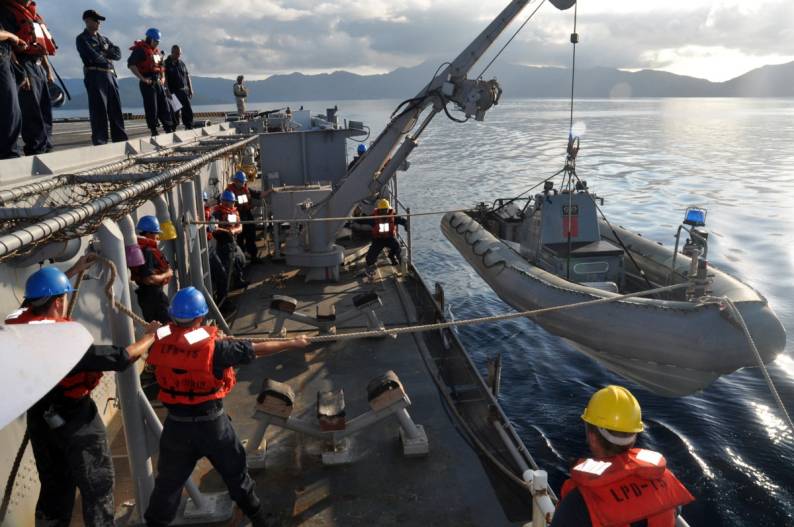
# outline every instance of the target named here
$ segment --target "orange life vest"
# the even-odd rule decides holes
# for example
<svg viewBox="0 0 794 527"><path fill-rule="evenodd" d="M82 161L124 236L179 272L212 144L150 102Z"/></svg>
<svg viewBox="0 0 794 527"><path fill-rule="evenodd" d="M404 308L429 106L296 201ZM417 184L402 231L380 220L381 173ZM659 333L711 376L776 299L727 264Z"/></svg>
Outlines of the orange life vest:
<svg viewBox="0 0 794 527"><path fill-rule="evenodd" d="M234 193L237 198L237 208L241 211L245 211L250 210L251 206L251 193L246 183L242 188L238 188L234 183L230 183L226 189Z"/></svg>
<svg viewBox="0 0 794 527"><path fill-rule="evenodd" d="M55 55L58 47L46 26L43 19L37 12L37 7L35 2L31 2L25 6L23 2L15 0L6 0L1 4L9 9L14 16L18 28L16 35L29 46L24 50L16 50L19 54L36 56Z"/></svg>
<svg viewBox="0 0 794 527"><path fill-rule="evenodd" d="M162 57L159 48L152 48L146 41L140 40L136 40L130 50L133 51L137 49L142 49L145 55L145 59L135 65L143 76L157 76L164 72L164 67L162 63Z"/></svg>
<svg viewBox="0 0 794 527"><path fill-rule="evenodd" d="M628 527L631 523L646 519L648 527L673 527L675 523L676 507L692 502L694 498L666 467L666 460L661 454L648 450L634 448L622 454L602 460L585 459L579 460L571 472L571 478L564 483L562 490L563 500L570 491L578 488L587 506L593 527Z"/></svg>
<svg viewBox="0 0 794 527"><path fill-rule="evenodd" d="M394 210L390 209L386 212L376 209L372 215L375 216L372 231L372 237L375 239L384 239L396 237L396 222Z"/></svg>
<svg viewBox="0 0 794 527"><path fill-rule="evenodd" d="M157 338L148 355L147 362L155 367L155 376L160 389L158 396L159 400L166 404L195 405L214 400L223 399L236 383L236 376L233 368L226 368L221 379L216 378L213 372L213 361L217 328L208 326L186 328L171 324L158 330Z"/></svg>
<svg viewBox="0 0 794 527"><path fill-rule="evenodd" d="M57 385L65 397L72 399L80 399L90 394L92 390L98 386L102 377L102 372L81 372L66 377ZM69 322L72 319L59 317L51 318L34 314L27 308L22 308L6 317L5 324L39 324Z"/></svg>
<svg viewBox="0 0 794 527"><path fill-rule="evenodd" d="M155 260L156 268L155 270L158 275L164 273L170 269L170 265L158 247L157 241L142 236L138 236L137 241L139 246L144 253L148 252L152 254ZM141 286L144 277L140 275L143 271L145 266L137 266L131 268L131 279Z"/></svg>

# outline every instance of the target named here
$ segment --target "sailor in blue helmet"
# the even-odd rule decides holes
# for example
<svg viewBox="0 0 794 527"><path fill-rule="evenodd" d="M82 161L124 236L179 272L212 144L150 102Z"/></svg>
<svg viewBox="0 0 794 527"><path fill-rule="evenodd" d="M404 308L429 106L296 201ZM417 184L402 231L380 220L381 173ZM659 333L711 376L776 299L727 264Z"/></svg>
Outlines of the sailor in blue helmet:
<svg viewBox="0 0 794 527"><path fill-rule="evenodd" d="M357 154L351 161L348 166L348 170L350 170L359 160L362 156L366 153L367 149L365 144L362 143L358 145L357 150Z"/></svg>
<svg viewBox="0 0 794 527"><path fill-rule="evenodd" d="M255 527L262 527L274 525L255 492L255 484L247 471L245 450L224 410L223 400L236 383L235 366L249 363L257 357L268 356L287 349L305 347L309 343L305 337L284 341L254 343L226 338L213 326L202 325L208 309L205 297L196 288L190 287L178 291L171 302L170 313L173 322L166 328L161 329L146 361L154 366L160 390L158 397L168 411L160 441L158 472L148 508L143 515L149 527L167 526L173 521L180 503L183 487L199 459L206 457L223 479L231 497Z"/></svg>
<svg viewBox="0 0 794 527"><path fill-rule="evenodd" d="M104 425L90 394L99 385L103 371L122 371L144 354L154 341L154 333L161 325L152 322L146 329L142 338L126 348L107 345L92 345L73 369L49 392L27 411L27 428L41 484L35 513L36 525L69 526L71 521L76 491L80 490L84 525L96 526L114 526L114 506L113 493L114 473ZM65 273L54 267L45 267L32 274L26 282L24 301L21 308L6 317L5 324L35 324L58 323L71 321L66 316L69 293L74 291L69 278L93 265L93 257L80 258L75 265Z"/></svg>
<svg viewBox="0 0 794 527"><path fill-rule="evenodd" d="M158 321L166 324L170 319L168 313L169 301L163 289L173 277L173 270L167 260L158 247L158 236L161 232L160 224L155 216L148 215L140 218L137 225L138 237L138 244L144 254L144 264L139 266L131 267L131 278L137 285L136 295L145 321Z"/></svg>
<svg viewBox="0 0 794 527"><path fill-rule="evenodd" d="M16 74L21 75L21 71L14 63L12 59L13 53L13 47L23 49L27 46L25 42L12 32L6 30L2 17L0 17L0 160L10 158L19 157L20 153L17 142L21 131L21 112L19 104Z"/></svg>
<svg viewBox="0 0 794 527"><path fill-rule="evenodd" d="M93 145L102 145L108 142L108 127L112 142L121 142L127 140L122 113L122 106L113 61L121 60L121 49L99 32L100 24L107 19L93 9L84 11L82 16L86 29L76 37L76 46L83 63L84 79L88 100Z"/></svg>
<svg viewBox="0 0 794 527"><path fill-rule="evenodd" d="M242 221L251 221L255 219L252 212L252 200L262 198L262 192L249 189L248 184L248 179L244 171L238 170L234 175L226 190L234 193L236 198L237 207ZM242 233L237 237L237 241L241 248L249 255L251 264L260 262L258 255L258 249L256 245L256 226L251 223L247 223L242 226Z"/></svg>
<svg viewBox="0 0 794 527"><path fill-rule="evenodd" d="M244 258L236 242L235 238L242 233L242 226L240 222L240 215L236 205L237 196L232 191L226 190L221 193L220 202L212 211L212 220L219 222L212 233L216 243L216 251L225 271L227 279L224 283L218 283L218 295L222 301L226 298L228 291L235 286L244 287L248 284L243 275L243 268Z"/></svg>
<svg viewBox="0 0 794 527"><path fill-rule="evenodd" d="M161 32L155 28L151 28L146 31L145 39L136 41L130 49L132 52L127 62L130 70L139 80L139 87L142 95L147 124L153 137L158 134L158 118L166 133L174 132L175 128L172 118L171 107L166 98L163 58L158 47L161 39Z"/></svg>

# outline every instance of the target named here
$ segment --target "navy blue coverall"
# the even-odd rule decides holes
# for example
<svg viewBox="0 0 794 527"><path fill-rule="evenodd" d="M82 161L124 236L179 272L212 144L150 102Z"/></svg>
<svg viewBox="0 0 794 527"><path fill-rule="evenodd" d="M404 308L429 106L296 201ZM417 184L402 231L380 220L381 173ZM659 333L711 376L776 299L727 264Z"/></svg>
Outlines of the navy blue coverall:
<svg viewBox="0 0 794 527"><path fill-rule="evenodd" d="M107 38L97 33L93 36L87 29L76 37L76 47L84 65L84 82L87 92L93 144L98 145L106 144L108 140L108 127L110 127L110 137L114 143L128 140L123 121L122 108L115 71L112 61L121 60L121 52L119 47L115 45Z"/></svg>
<svg viewBox="0 0 794 527"><path fill-rule="evenodd" d="M186 129L193 129L193 112L191 102L192 93L190 89L189 74L187 67L181 59L174 59L171 55L165 59L164 63L166 79L166 83L170 92L177 98L182 106L182 108L179 112L175 112L176 118L173 127L177 126L181 117L182 122Z"/></svg>
<svg viewBox="0 0 794 527"><path fill-rule="evenodd" d="M41 485L36 510L36 518L54 527L69 527L77 488L81 491L84 524L94 526L113 526L115 513L113 494L114 472L104 424L90 395L77 399L65 397L60 387L56 387L27 411L27 426ZM130 359L125 347L93 345L68 375L84 372L121 371L129 367ZM64 421L63 425L54 429L49 426L43 415L49 411L57 414Z"/></svg>
<svg viewBox="0 0 794 527"><path fill-rule="evenodd" d="M153 136L158 134L158 118L166 133L174 132L175 128L172 117L171 106L167 100L164 87L159 81L160 78L159 75L147 75L152 81L151 85L143 82L139 82L139 86L143 101L147 124ZM128 60L128 66L136 66L141 63L146 59L145 53L140 49L134 49L131 54Z"/></svg>
<svg viewBox="0 0 794 527"><path fill-rule="evenodd" d="M224 413L222 398L195 405L167 404L168 416L165 421L161 438L156 481L145 516L147 526L152 527L168 526L173 520L178 510L183 487L198 461L205 456L210 461L228 488L230 496L247 517L264 515L261 503L255 492L255 483L247 471L245 450L232 426L229 416ZM216 340L212 364L214 376L221 379L225 368L249 363L256 357L250 342Z"/></svg>
<svg viewBox="0 0 794 527"><path fill-rule="evenodd" d="M25 155L35 155L48 152L53 149L52 136L52 109L48 86L48 78L42 63L45 58L20 52L17 56L21 66L21 76L18 76L19 82L27 78L30 84L29 88L18 90L19 104L22 116L21 133L23 139ZM18 33L19 27L15 18L7 9L0 9L0 22L7 32Z"/></svg>
<svg viewBox="0 0 794 527"><path fill-rule="evenodd" d="M0 46L0 159L19 157L18 138L21 131L21 114L18 96L17 80L11 58L12 52L10 41L1 41ZM2 20L0 20L0 30L6 30Z"/></svg>

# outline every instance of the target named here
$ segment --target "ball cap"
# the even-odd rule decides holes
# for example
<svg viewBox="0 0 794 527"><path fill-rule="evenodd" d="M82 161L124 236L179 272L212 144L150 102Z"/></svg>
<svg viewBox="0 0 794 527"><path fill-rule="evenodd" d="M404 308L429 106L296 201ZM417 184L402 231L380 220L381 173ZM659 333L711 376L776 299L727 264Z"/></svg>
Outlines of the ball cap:
<svg viewBox="0 0 794 527"><path fill-rule="evenodd" d="M106 17L103 16L96 11L92 9L90 9L83 12L82 19L84 20L88 18L90 18L97 21L105 21Z"/></svg>

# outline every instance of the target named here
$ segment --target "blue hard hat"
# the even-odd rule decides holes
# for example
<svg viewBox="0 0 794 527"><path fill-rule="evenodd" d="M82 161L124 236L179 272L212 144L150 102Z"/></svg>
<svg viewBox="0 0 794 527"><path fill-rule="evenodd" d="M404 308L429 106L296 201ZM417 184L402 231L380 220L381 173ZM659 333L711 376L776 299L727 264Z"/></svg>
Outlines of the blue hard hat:
<svg viewBox="0 0 794 527"><path fill-rule="evenodd" d="M29 300L57 296L74 291L68 278L62 271L55 267L47 267L41 269L30 276L26 282L25 289L25 299Z"/></svg>
<svg viewBox="0 0 794 527"><path fill-rule="evenodd" d="M366 152L367 150L367 149L364 143L358 145L357 150L358 154L362 154Z"/></svg>
<svg viewBox="0 0 794 527"><path fill-rule="evenodd" d="M148 30L147 28L145 35L148 39L159 42L161 39L161 32L159 29L155 28L149 28Z"/></svg>
<svg viewBox="0 0 794 527"><path fill-rule="evenodd" d="M236 197L235 193L230 190L225 190L221 195L221 201L228 202L236 202Z"/></svg>
<svg viewBox="0 0 794 527"><path fill-rule="evenodd" d="M137 225L137 231L140 233L160 233L161 231L160 224L158 220L155 216L148 215L140 218Z"/></svg>
<svg viewBox="0 0 794 527"><path fill-rule="evenodd" d="M193 287L189 287L179 290L170 302L169 315L175 320L186 321L205 316L209 311L207 302L204 296L200 291Z"/></svg>
<svg viewBox="0 0 794 527"><path fill-rule="evenodd" d="M247 182L247 178L246 174L242 171L237 171L234 175L232 179L241 183L245 183Z"/></svg>

